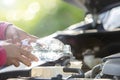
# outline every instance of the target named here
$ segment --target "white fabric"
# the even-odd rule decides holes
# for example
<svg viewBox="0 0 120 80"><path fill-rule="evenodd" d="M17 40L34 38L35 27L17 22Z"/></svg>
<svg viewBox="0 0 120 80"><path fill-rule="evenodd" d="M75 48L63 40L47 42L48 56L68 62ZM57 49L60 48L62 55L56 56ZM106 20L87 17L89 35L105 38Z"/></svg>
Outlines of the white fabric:
<svg viewBox="0 0 120 80"><path fill-rule="evenodd" d="M103 24L104 29L110 31L116 28L120 27L120 6L116 7L101 14L100 14L99 18L100 20Z"/></svg>

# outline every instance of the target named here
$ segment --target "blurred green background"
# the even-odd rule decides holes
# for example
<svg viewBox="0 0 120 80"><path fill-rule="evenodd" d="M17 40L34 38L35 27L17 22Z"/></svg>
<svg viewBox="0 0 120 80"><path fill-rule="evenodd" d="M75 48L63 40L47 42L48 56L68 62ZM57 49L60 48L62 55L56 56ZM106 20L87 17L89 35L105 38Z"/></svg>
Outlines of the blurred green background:
<svg viewBox="0 0 120 80"><path fill-rule="evenodd" d="M62 0L0 0L0 20L3 21L7 21L12 23L21 28L27 32L34 35L39 37L43 37L51 34L57 31L62 30L63 30L69 26L75 23L77 23L83 20L84 14L84 12L78 8L65 2Z"/></svg>

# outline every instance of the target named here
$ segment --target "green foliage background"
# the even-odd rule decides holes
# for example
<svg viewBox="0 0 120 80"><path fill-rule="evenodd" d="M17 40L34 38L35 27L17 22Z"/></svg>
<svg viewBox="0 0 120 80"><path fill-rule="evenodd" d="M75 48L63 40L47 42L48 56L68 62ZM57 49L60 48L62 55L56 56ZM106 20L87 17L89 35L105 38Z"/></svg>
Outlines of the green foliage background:
<svg viewBox="0 0 120 80"><path fill-rule="evenodd" d="M64 2L61 0L19 0L17 1L18 5L16 5L16 8L10 7L13 8L9 10L5 10L5 7L4 6L0 6L1 7L0 10L0 16L1 14L0 20L3 21L7 21L12 23L21 28L27 32L36 36L41 37L49 35L57 31L62 30L73 24L81 21L82 19L83 21L84 13L81 9L69 4ZM8 20L4 17L6 16L5 13L9 13L10 11L11 10L13 11L17 9L18 10L22 10L23 12L26 11L28 5L34 2L35 1L37 1L41 6L41 10L37 12L32 20L27 20L29 21L24 20L24 18L22 19L16 20L12 20L10 19ZM20 16L23 14L19 15ZM3 0L0 0L1 1Z"/></svg>

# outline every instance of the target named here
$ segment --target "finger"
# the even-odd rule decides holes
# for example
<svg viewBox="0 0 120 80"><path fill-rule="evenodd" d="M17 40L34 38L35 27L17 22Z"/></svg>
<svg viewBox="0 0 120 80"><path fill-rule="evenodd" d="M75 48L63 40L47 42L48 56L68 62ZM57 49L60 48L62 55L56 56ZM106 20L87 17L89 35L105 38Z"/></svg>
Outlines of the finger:
<svg viewBox="0 0 120 80"><path fill-rule="evenodd" d="M39 38L38 37L30 35L26 37L29 39L29 44L32 42L37 42L35 41Z"/></svg>
<svg viewBox="0 0 120 80"><path fill-rule="evenodd" d="M25 50L21 49L20 52L21 50L21 54L28 58L32 61L38 61L38 58L29 52Z"/></svg>
<svg viewBox="0 0 120 80"><path fill-rule="evenodd" d="M29 53L34 49L30 46L22 46L21 48L29 52Z"/></svg>
<svg viewBox="0 0 120 80"><path fill-rule="evenodd" d="M16 59L17 60L13 60L12 63L14 66L18 67L20 64L18 60Z"/></svg>
<svg viewBox="0 0 120 80"><path fill-rule="evenodd" d="M31 64L31 61L26 57L22 55L17 58L17 59L24 64L28 66L32 65Z"/></svg>

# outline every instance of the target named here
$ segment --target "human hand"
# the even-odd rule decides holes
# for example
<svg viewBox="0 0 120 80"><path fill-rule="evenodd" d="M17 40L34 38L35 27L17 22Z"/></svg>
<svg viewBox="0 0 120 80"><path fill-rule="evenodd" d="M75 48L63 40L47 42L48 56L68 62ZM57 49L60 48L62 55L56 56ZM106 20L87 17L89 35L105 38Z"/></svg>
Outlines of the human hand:
<svg viewBox="0 0 120 80"><path fill-rule="evenodd" d="M5 50L6 50L7 60L6 65L12 65L12 64L16 66L17 68L20 64L20 62L21 62L26 65L29 66L30 66L32 61L38 61L37 57L36 57L30 53L30 52L19 47L13 44L9 43L3 43L2 45Z"/></svg>
<svg viewBox="0 0 120 80"><path fill-rule="evenodd" d="M37 38L38 40L38 37L31 35L27 33L21 29L15 26L16 25L12 25L8 27L6 31L6 39L11 39L12 41L12 43L17 44L17 43L21 43L21 40L28 39L29 39L29 42L35 42L36 40Z"/></svg>

